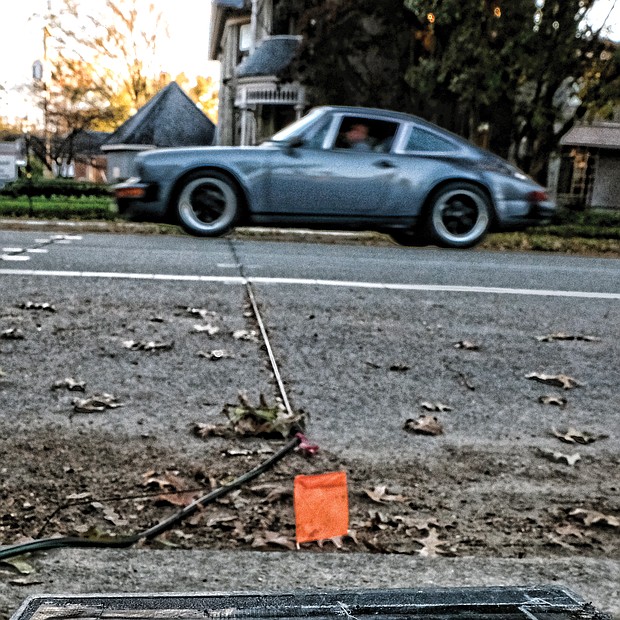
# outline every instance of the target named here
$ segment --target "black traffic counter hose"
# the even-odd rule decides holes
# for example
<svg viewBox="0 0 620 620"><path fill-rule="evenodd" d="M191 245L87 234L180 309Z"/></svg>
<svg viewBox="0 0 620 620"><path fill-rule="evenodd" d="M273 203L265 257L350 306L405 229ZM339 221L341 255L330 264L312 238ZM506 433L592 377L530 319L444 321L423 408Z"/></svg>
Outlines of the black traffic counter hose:
<svg viewBox="0 0 620 620"><path fill-rule="evenodd" d="M62 537L41 539L0 549L0 561L27 553L56 548L126 548L143 539L150 540L162 533L192 514L201 506L206 505L257 477L266 471L302 443L302 450L307 441L302 433L298 433L279 450L261 464L237 478L229 484L222 486L199 498L178 512L148 529L130 536L119 538L105 538L93 539L77 537ZM308 452L313 453L316 448L310 445Z"/></svg>

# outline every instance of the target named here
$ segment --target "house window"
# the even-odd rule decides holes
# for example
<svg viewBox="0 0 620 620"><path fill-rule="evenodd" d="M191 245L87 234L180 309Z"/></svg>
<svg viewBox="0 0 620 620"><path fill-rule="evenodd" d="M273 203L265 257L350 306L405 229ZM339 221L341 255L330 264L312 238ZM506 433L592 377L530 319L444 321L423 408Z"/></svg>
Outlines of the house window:
<svg viewBox="0 0 620 620"><path fill-rule="evenodd" d="M239 52L249 52L251 45L251 23L243 24L239 27Z"/></svg>

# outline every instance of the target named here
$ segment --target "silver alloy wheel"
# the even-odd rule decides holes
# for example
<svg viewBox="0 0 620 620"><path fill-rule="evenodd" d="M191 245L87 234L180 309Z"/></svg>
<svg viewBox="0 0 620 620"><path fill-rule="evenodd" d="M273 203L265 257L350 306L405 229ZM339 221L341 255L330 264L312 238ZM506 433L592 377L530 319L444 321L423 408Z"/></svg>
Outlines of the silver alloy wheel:
<svg viewBox="0 0 620 620"><path fill-rule="evenodd" d="M221 234L227 231L234 221L238 211L238 200L235 190L226 180L214 175L204 175L193 179L184 186L179 196L177 204L177 211L182 224L186 229L195 234L207 236Z"/></svg>
<svg viewBox="0 0 620 620"><path fill-rule="evenodd" d="M432 227L436 237L445 244L455 247L466 247L474 244L482 238L488 230L490 222L490 211L488 202L482 194L474 188L466 187L459 187L453 189L449 189L438 196L432 208L431 219Z"/></svg>

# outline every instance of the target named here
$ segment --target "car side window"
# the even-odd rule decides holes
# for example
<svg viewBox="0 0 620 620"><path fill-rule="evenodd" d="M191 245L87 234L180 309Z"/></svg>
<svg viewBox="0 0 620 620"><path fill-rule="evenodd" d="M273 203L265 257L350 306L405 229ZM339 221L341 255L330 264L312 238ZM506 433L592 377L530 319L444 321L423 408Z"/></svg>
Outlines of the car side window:
<svg viewBox="0 0 620 620"><path fill-rule="evenodd" d="M304 144L304 148L315 149L322 149L325 138L329 130L331 123L331 117L326 117L323 121L322 125L310 136L306 139Z"/></svg>
<svg viewBox="0 0 620 620"><path fill-rule="evenodd" d="M389 152L395 135L399 127L399 123L362 117L343 117L336 138L333 148L361 152Z"/></svg>
<svg viewBox="0 0 620 620"><path fill-rule="evenodd" d="M455 146L450 141L418 127L411 128L409 137L405 147L405 151L426 152L444 152L457 150Z"/></svg>

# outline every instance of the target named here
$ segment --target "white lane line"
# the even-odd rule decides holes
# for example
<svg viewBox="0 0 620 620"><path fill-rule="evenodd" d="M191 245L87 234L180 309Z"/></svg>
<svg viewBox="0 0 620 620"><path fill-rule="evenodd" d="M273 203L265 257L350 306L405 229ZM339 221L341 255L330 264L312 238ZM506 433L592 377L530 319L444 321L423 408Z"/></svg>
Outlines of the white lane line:
<svg viewBox="0 0 620 620"><path fill-rule="evenodd" d="M7 261L26 261L30 260L30 256L25 255L20 253L15 253L17 254L4 254L0 255L0 260Z"/></svg>
<svg viewBox="0 0 620 620"><path fill-rule="evenodd" d="M292 278L264 277L254 277L198 275L98 272L0 269L0 275L40 276L47 277L72 277L136 280L203 282L234 284L244 284L248 282L256 284L280 284L291 285L393 290L401 291L446 292L515 295L620 300L620 293L608 293L602 292L512 288L452 285L408 284Z"/></svg>

